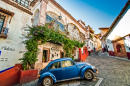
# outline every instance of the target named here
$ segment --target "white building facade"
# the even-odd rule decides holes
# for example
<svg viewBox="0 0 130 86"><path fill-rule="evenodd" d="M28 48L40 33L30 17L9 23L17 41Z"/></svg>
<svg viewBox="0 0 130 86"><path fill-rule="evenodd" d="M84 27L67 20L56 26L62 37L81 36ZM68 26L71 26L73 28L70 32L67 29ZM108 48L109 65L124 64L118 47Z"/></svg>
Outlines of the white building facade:
<svg viewBox="0 0 130 86"><path fill-rule="evenodd" d="M129 37L130 39L130 31L129 27L130 29L130 23L129 25L130 19L130 1L128 1L122 10L113 23L110 28L109 32L107 33L106 33L105 37L107 44L109 55L122 57L126 57L126 58L130 59L130 45L129 47L130 42Z"/></svg>
<svg viewBox="0 0 130 86"><path fill-rule="evenodd" d="M25 30L28 24L30 26L35 25L33 26L40 25L44 25L52 20L54 20L56 21L54 25L56 26L59 25L59 32L60 30L61 34L68 35L66 36L72 40L75 40L83 43L85 40L85 35L87 31L84 24L83 25L80 23L74 18L63 8L54 0L0 0L0 66L0 71L9 68L13 66L17 63L18 63L22 62L19 59L20 57L21 59L26 51L25 46L22 42L25 40L26 40L23 35L26 35L27 33ZM43 68L43 65L55 59L61 58L65 56L65 53L62 45L53 43L52 42L48 42L46 43L38 46L40 52L39 53L37 58L38 60L35 65L35 68L39 69ZM74 57L74 59L79 59L79 48L75 47L74 46L74 50L72 52L72 57ZM46 56L45 61L43 61L43 56ZM60 20L59 17L62 17Z"/></svg>

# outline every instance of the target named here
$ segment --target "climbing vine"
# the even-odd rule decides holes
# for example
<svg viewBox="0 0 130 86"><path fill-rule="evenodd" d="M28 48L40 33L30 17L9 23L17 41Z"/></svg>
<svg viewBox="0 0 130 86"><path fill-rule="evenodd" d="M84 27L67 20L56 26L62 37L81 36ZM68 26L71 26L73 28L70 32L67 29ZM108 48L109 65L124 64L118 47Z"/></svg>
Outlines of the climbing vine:
<svg viewBox="0 0 130 86"><path fill-rule="evenodd" d="M26 44L26 49L28 50L20 60L22 60L23 64L23 66L24 70L33 69L34 69L34 65L37 60L38 50L38 45L43 44L47 42L51 41L55 43L61 43L59 44L63 45L63 49L65 50L66 54L65 56L67 57L71 57L71 51L73 50L74 46L78 47L79 48L83 47L84 43L81 43L77 41L73 40L71 40L64 35L60 34L58 28L55 29L55 28L48 26L48 24L44 25L46 26L36 26L28 27L28 36L25 37L29 39L23 42Z"/></svg>

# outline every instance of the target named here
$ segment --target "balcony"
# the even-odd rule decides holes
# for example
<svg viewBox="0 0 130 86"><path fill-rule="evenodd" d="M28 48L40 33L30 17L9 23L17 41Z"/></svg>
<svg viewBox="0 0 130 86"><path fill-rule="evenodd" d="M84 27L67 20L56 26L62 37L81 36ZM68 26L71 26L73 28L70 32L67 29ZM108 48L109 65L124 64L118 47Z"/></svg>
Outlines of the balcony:
<svg viewBox="0 0 130 86"><path fill-rule="evenodd" d="M22 11L27 13L31 15L33 15L33 13L31 11L31 5L30 7L31 0L0 0L18 9L22 10Z"/></svg>
<svg viewBox="0 0 130 86"><path fill-rule="evenodd" d="M8 28L4 27L3 27L0 33L0 38L7 38Z"/></svg>
<svg viewBox="0 0 130 86"><path fill-rule="evenodd" d="M12 0L23 6L27 8L28 8L29 4L29 1L27 0Z"/></svg>
<svg viewBox="0 0 130 86"><path fill-rule="evenodd" d="M59 30L63 32L65 32L65 26L59 22L48 15L46 15L46 23L50 23L53 22L54 27L57 27L58 25Z"/></svg>

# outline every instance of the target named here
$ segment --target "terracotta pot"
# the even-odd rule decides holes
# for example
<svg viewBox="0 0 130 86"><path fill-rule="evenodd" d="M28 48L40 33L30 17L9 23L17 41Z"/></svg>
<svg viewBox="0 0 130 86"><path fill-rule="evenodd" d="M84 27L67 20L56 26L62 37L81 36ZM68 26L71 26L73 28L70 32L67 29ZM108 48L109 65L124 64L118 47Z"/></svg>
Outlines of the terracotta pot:
<svg viewBox="0 0 130 86"><path fill-rule="evenodd" d="M38 71L39 70L25 70L27 71L20 70L20 73L19 84L24 84L34 80L37 79Z"/></svg>

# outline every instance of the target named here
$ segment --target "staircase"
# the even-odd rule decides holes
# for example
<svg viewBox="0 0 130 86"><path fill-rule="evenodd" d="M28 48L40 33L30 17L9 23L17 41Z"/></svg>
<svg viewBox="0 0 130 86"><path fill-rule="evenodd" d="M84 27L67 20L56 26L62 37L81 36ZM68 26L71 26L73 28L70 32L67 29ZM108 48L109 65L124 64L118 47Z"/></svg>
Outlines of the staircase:
<svg viewBox="0 0 130 86"><path fill-rule="evenodd" d="M96 52L92 52L91 55L92 56L109 56L109 53L107 52L102 52L102 50L97 50Z"/></svg>

